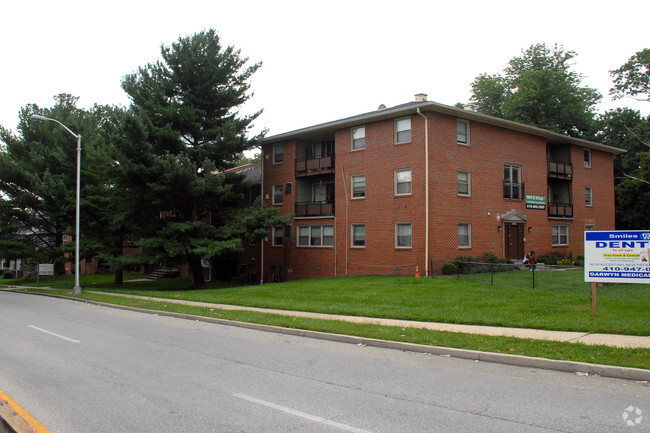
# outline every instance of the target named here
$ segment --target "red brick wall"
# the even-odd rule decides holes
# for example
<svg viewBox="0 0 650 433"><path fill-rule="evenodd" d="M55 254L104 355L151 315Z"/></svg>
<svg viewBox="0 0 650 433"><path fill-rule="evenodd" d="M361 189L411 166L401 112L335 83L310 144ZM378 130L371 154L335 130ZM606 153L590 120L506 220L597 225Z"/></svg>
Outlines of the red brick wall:
<svg viewBox="0 0 650 433"><path fill-rule="evenodd" d="M429 128L429 257L439 260L451 260L460 255L480 256L489 251L503 258L505 253L503 222L497 218L513 209L528 218L524 225L525 251L535 250L538 255L553 251L577 255L583 252L583 232L586 225L593 224L598 231L614 229L613 155L592 149L592 169L583 167L583 147L571 145L571 159L574 165L572 188L574 220L550 219L546 210L526 209L525 199L513 200L503 198L503 164L519 165L526 193L548 197L547 186L546 139L528 134L474 121L470 122L470 146L458 144L456 138L456 117L436 112L426 112ZM337 130L335 137L336 170L335 175L336 218L320 220L292 220L292 240L285 239L284 247L271 247L271 237L265 250L266 281L270 278L270 266L282 266L285 280L330 276L369 274L390 274L413 275L417 266L423 275L425 267L425 150L424 118L415 113L411 117L412 135L410 143L394 144L394 118L366 124L366 149L351 151L351 128ZM292 195L286 196L278 211L284 214L293 212L296 195L294 164L296 141L284 144L284 164L272 164L272 145L264 146L264 196L268 195L267 204L272 202L272 184L293 182ZM306 248L297 246L297 224L335 224L335 247ZM394 171L400 169L412 169L412 195L394 196ZM395 222L410 222L412 226L412 248L395 248ZM569 245L560 247L551 245L553 225L569 225ZM366 198L356 199L351 198L351 175L366 175ZM351 224L366 224L366 244L365 248L351 247ZM457 170L470 171L471 196L465 198L457 193ZM458 248L458 226L460 222L471 223L471 248ZM593 187L593 207L584 206L584 186Z"/></svg>

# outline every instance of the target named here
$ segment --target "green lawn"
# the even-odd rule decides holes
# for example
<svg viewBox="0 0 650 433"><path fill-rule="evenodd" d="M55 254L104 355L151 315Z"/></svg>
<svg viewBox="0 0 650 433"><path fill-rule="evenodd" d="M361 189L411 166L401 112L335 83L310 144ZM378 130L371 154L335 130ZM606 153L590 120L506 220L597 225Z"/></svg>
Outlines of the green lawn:
<svg viewBox="0 0 650 433"><path fill-rule="evenodd" d="M219 287L191 291L189 279L169 279L156 282L126 282L122 288L95 281L82 282L82 286L89 290L104 290L149 296L238 305L339 314L440 322L606 333L638 335L650 335L650 285L611 285L598 288L598 317L591 318L590 285L584 282L582 271L565 271L561 272L537 272L535 278L543 282L532 289L530 272L512 272L495 274L493 286L488 275L473 275L460 278L423 278L374 276L330 278L251 286Z"/></svg>

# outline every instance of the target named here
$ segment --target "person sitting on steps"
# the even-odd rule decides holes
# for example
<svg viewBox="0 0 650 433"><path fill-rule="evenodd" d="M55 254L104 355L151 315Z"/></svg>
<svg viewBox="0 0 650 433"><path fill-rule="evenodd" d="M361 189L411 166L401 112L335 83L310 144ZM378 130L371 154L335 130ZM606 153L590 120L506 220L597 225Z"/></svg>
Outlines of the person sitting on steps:
<svg viewBox="0 0 650 433"><path fill-rule="evenodd" d="M523 260L523 264L527 266L531 271L536 268L537 261L536 258L535 253L534 251L530 251L524 258Z"/></svg>

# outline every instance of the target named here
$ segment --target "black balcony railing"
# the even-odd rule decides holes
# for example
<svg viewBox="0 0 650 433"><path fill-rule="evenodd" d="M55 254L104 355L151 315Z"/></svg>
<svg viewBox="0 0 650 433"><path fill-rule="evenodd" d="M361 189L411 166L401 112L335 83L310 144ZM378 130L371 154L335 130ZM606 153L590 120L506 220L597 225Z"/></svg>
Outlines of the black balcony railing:
<svg viewBox="0 0 650 433"><path fill-rule="evenodd" d="M329 201L327 202L299 202L295 204L295 217L306 217L329 216L334 216L334 201Z"/></svg>
<svg viewBox="0 0 650 433"><path fill-rule="evenodd" d="M561 179L572 180L573 176L573 165L574 164L570 163L547 161L548 177Z"/></svg>
<svg viewBox="0 0 650 433"><path fill-rule="evenodd" d="M334 172L334 156L332 155L327 156L306 158L299 158L295 160L295 176L303 176L315 174L330 173Z"/></svg>
<svg viewBox="0 0 650 433"><path fill-rule="evenodd" d="M504 181L504 198L509 199L514 199L521 200L524 198L525 190L525 183L516 183L508 182Z"/></svg>
<svg viewBox="0 0 650 433"><path fill-rule="evenodd" d="M573 218L573 203L560 203L548 202L548 217L567 218Z"/></svg>

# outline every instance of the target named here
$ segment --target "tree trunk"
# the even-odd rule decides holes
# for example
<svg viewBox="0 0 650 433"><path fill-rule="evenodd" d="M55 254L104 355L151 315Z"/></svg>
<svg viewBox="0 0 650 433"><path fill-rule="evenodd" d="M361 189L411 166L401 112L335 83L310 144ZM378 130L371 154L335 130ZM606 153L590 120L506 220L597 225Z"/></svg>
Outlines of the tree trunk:
<svg viewBox="0 0 650 433"><path fill-rule="evenodd" d="M205 288L206 285L203 272L203 268L201 262L201 257L197 255L189 255L188 259L188 263L191 269L193 277L193 286L196 288Z"/></svg>
<svg viewBox="0 0 650 433"><path fill-rule="evenodd" d="M115 279L114 283L117 285L122 285L123 283L123 269L120 267L115 270Z"/></svg>

